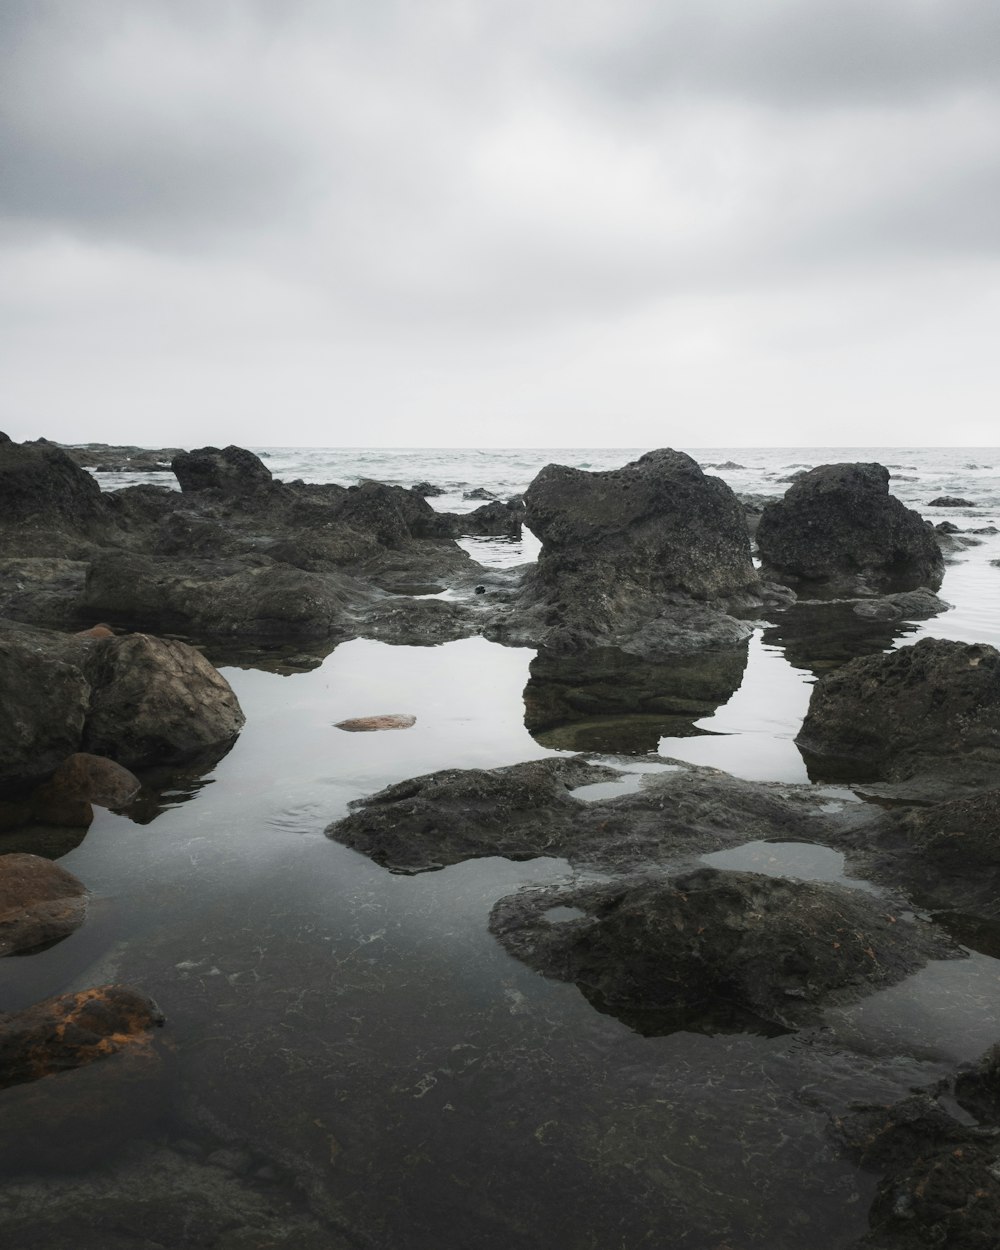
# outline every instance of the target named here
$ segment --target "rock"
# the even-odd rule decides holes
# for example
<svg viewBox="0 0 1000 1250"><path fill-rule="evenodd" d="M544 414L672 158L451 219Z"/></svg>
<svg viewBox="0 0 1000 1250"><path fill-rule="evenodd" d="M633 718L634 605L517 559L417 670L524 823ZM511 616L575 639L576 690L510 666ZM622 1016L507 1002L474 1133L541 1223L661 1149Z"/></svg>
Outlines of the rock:
<svg viewBox="0 0 1000 1250"><path fill-rule="evenodd" d="M469 491L463 492L463 500L471 500L494 501L499 500L499 496L483 487L478 487Z"/></svg>
<svg viewBox="0 0 1000 1250"><path fill-rule="evenodd" d="M600 1009L640 1023L642 1032L668 1032L687 1027L701 1012L712 1016L733 1007L767 1025L791 1029L816 1018L822 1006L855 998L902 979L929 959L960 955L930 925L892 921L880 902L867 893L838 886L702 867L666 880L658 877L571 888L552 887L508 896L494 906L489 927L507 951L547 975L574 982ZM550 923L545 914L556 908L574 908L584 915L561 923ZM651 1013L660 1013L660 1028Z"/></svg>
<svg viewBox="0 0 1000 1250"><path fill-rule="evenodd" d="M87 910L86 888L78 879L57 864L32 854L0 854L0 956L9 955L56 942L67 936L82 924ZM3 1083L3 1048L2 1016L0 1016L0 1088Z"/></svg>
<svg viewBox="0 0 1000 1250"><path fill-rule="evenodd" d="M88 565L86 561L31 556L23 558L0 559L0 617L70 630L79 628L78 606L82 598Z"/></svg>
<svg viewBox="0 0 1000 1250"><path fill-rule="evenodd" d="M164 1018L154 1002L145 995L119 985L107 985L48 999L21 1012L0 1014L0 1088L5 1088L90 1064L128 1048L147 1049L151 1042L151 1029L163 1024Z"/></svg>
<svg viewBox="0 0 1000 1250"><path fill-rule="evenodd" d="M0 630L0 689L3 695L4 714L0 719L0 795L15 793L39 783L49 776L60 762L79 747L90 702L91 684L79 666L69 661L69 656L46 644L48 636L42 631L20 630Z"/></svg>
<svg viewBox="0 0 1000 1250"><path fill-rule="evenodd" d="M961 533L959 527L949 521L943 521L934 526L935 532L942 534L956 534Z"/></svg>
<svg viewBox="0 0 1000 1250"><path fill-rule="evenodd" d="M814 774L825 777L849 777L861 780L899 780L925 773L942 773L968 779L979 787L1000 782L1000 652L989 646L926 638L888 654L859 658L822 677L814 687L805 720L795 740Z"/></svg>
<svg viewBox="0 0 1000 1250"><path fill-rule="evenodd" d="M708 468L726 471L745 470L746 466L730 460L719 463L709 463L702 466L704 468Z"/></svg>
<svg viewBox="0 0 1000 1250"><path fill-rule="evenodd" d="M971 1114L981 1123L1000 1126L1000 1043L993 1046L971 1067L959 1073L955 1081L955 1098L962 1108Z"/></svg>
<svg viewBox="0 0 1000 1250"><path fill-rule="evenodd" d="M438 513L450 534L455 537L472 536L500 536L520 539L524 514L523 503L515 501L496 501L483 505L468 513Z"/></svg>
<svg viewBox="0 0 1000 1250"><path fill-rule="evenodd" d="M112 809L124 807L137 795L141 784L135 775L113 760L96 755L81 752L72 754L58 766L47 784L54 787L69 796Z"/></svg>
<svg viewBox="0 0 1000 1250"><path fill-rule="evenodd" d="M525 522L542 543L537 565L526 574L520 609L520 628L551 646L556 631L576 649L611 644L646 656L742 642L748 632L726 614L726 597L743 597L758 588L743 511L732 491L721 479L706 477L693 459L675 450L657 450L618 470L592 473L552 464L543 469L525 493Z"/></svg>
<svg viewBox="0 0 1000 1250"><path fill-rule="evenodd" d="M919 620L926 619L953 607L925 587L912 591L902 592L877 599L860 599L853 606L853 611L857 616L874 619L887 620Z"/></svg>
<svg viewBox="0 0 1000 1250"><path fill-rule="evenodd" d="M100 639L114 636L114 631L111 627L104 623L100 623L85 630L78 631L76 636L83 637L87 637Z"/></svg>
<svg viewBox="0 0 1000 1250"><path fill-rule="evenodd" d="M930 501L928 505L930 507L965 508L970 508L975 506L972 502L958 497L946 496L941 496Z"/></svg>
<svg viewBox="0 0 1000 1250"><path fill-rule="evenodd" d="M824 798L807 787L745 782L713 769L678 766L643 777L639 791L594 801L582 787L623 778L617 769L573 757L543 759L495 769L444 770L404 781L350 805L350 815L329 825L325 834L395 872L423 872L476 857L500 855L514 860L561 854L573 864L625 872L758 839L811 840L830 835L838 820L823 809Z"/></svg>
<svg viewBox="0 0 1000 1250"><path fill-rule="evenodd" d="M96 644L89 666L93 684L93 693L82 742L89 752L112 757L131 768L184 760L235 738L245 719L230 685L196 649L179 642L171 642L140 634L109 639Z"/></svg>
<svg viewBox="0 0 1000 1250"><path fill-rule="evenodd" d="M405 729L413 726L416 722L416 716L404 714L385 714L350 719L335 723L335 727L350 732L362 732L397 729Z"/></svg>
<svg viewBox="0 0 1000 1250"><path fill-rule="evenodd" d="M428 482L420 482L414 484L410 489L414 493L422 497L437 497L445 494L446 492L444 488Z"/></svg>
<svg viewBox="0 0 1000 1250"><path fill-rule="evenodd" d="M183 492L199 491L214 488L229 494L244 494L269 485L272 480L272 473L254 453L233 444L221 450L211 446L177 454L170 463Z"/></svg>
<svg viewBox="0 0 1000 1250"><path fill-rule="evenodd" d="M150 449L127 445L111 445L100 443L90 443L82 445L59 445L77 465L99 472L171 472L171 459L183 453L181 448Z"/></svg>
<svg viewBox="0 0 1000 1250"><path fill-rule="evenodd" d="M941 583L944 561L931 533L919 515L888 494L889 472L879 464L845 464L822 465L806 473L784 496L764 509L757 531L757 542L762 561L762 574L797 587L806 584L871 593L873 589L885 591L909 590L925 585L935 590Z"/></svg>
<svg viewBox="0 0 1000 1250"><path fill-rule="evenodd" d="M75 555L106 533L108 517L101 491L93 477L56 446L45 442L16 444L6 437L0 443L0 531L7 554L64 558Z"/></svg>

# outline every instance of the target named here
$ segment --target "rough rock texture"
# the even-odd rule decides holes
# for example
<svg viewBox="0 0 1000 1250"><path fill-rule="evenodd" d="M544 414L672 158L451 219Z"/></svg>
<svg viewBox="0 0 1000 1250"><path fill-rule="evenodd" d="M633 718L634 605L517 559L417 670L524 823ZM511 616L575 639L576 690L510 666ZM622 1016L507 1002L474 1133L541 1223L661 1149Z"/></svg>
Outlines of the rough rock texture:
<svg viewBox="0 0 1000 1250"><path fill-rule="evenodd" d="M1000 780L1000 652L989 646L926 638L888 654L857 659L822 677L813 689L808 710L796 742L816 775L895 780L914 777L922 773L946 773L962 784L982 788Z"/></svg>
<svg viewBox="0 0 1000 1250"><path fill-rule="evenodd" d="M645 660L615 648L601 648L578 654L562 655L541 648L531 662L524 694L526 729L542 744L556 749L655 752L660 737L690 730L693 720L710 715L739 688L747 664L746 645L722 651L701 651L659 662Z"/></svg>
<svg viewBox="0 0 1000 1250"><path fill-rule="evenodd" d="M990 1129L975 1129L959 1123L929 1094L922 1091L892 1105L860 1107L835 1122L834 1134L862 1166L884 1172L869 1213L870 1234L862 1241L860 1250L993 1250L997 1243L997 1229L1000 1218L1000 1142L993 1121Z"/></svg>
<svg viewBox="0 0 1000 1250"><path fill-rule="evenodd" d="M942 583L943 559L933 535L919 515L888 494L889 471L877 463L819 465L793 484L782 500L770 504L762 513L756 534L763 575L799 587L806 584L858 591L900 591L925 586L935 589Z"/></svg>
<svg viewBox="0 0 1000 1250"><path fill-rule="evenodd" d="M731 1007L786 1029L814 1018L822 1005L858 996L899 980L931 958L957 953L930 926L893 922L879 902L863 892L842 887L704 867L668 880L643 878L605 885L525 891L501 900L492 911L490 927L508 951L546 974L575 982L590 1000L613 1014L664 1012L663 1032L684 1026L690 1012ZM585 915L553 924L545 915L560 906L580 910Z"/></svg>
<svg viewBox="0 0 1000 1250"><path fill-rule="evenodd" d="M411 728L416 722L416 717L408 714L383 714L345 720L336 723L334 727L350 732L368 732L372 731Z"/></svg>
<svg viewBox="0 0 1000 1250"><path fill-rule="evenodd" d="M41 440L35 443L15 444L4 434L0 439L0 535L4 548L12 554L57 557L67 557L86 550L90 542L102 535L106 530L107 512L101 492L94 478L56 446Z"/></svg>
<svg viewBox="0 0 1000 1250"><path fill-rule="evenodd" d="M171 465L183 492L195 491L216 488L225 492L240 493L270 484L272 477L271 472L253 452L230 444L225 448L206 447L186 452L182 451L173 457Z"/></svg>
<svg viewBox="0 0 1000 1250"><path fill-rule="evenodd" d="M87 910L86 888L78 879L57 864L32 854L0 854L0 957L52 943L67 936L82 924Z"/></svg>
<svg viewBox="0 0 1000 1250"><path fill-rule="evenodd" d="M171 460L182 453L182 448L149 449L131 445L112 445L101 443L90 443L81 445L59 445L77 465L99 472L172 472Z"/></svg>
<svg viewBox="0 0 1000 1250"><path fill-rule="evenodd" d="M185 644L137 634L101 638L61 634L0 620L0 675L7 714L0 729L1 760L0 796L18 797L50 777L66 757L80 751L107 756L129 768L144 768L186 759L231 742L243 724L243 716L231 687L199 652ZM129 781L118 772L112 788L118 793Z"/></svg>
<svg viewBox="0 0 1000 1250"><path fill-rule="evenodd" d="M489 770L445 770L404 781L350 805L351 814L327 827L326 835L363 853L394 872L422 872L476 857L497 855L515 859L564 854L572 863L624 871L652 863L671 861L760 838L812 840L831 830L832 817L820 813L824 800L807 787L745 782L713 769L680 766L643 777L638 792L595 801L578 788L623 777L619 770L574 757L545 759Z"/></svg>
<svg viewBox="0 0 1000 1250"><path fill-rule="evenodd" d="M107 755L130 767L179 761L236 737L245 720L230 685L198 651L180 642L170 642L138 633L97 642L90 666L94 689L82 741L90 752Z"/></svg>
<svg viewBox="0 0 1000 1250"><path fill-rule="evenodd" d="M853 606L854 613L859 616L890 621L912 620L923 620L948 610L953 606L926 588L921 588L916 590L898 593L875 599L860 599Z"/></svg>
<svg viewBox="0 0 1000 1250"><path fill-rule="evenodd" d="M94 1062L126 1048L149 1046L151 1029L163 1024L163 1016L153 1001L144 995L119 985L107 985L48 999L24 1011L0 1015L0 1088L27 1082Z"/></svg>
<svg viewBox="0 0 1000 1250"><path fill-rule="evenodd" d="M967 508L975 507L972 502L959 497L945 496L941 496L929 501L928 507L944 507Z"/></svg>

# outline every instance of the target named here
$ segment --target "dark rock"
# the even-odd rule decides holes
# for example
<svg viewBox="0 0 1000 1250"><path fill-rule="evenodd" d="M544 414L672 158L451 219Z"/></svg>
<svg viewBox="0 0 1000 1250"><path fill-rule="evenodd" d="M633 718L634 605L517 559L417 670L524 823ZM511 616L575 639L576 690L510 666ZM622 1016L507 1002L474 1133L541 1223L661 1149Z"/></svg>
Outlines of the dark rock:
<svg viewBox="0 0 1000 1250"><path fill-rule="evenodd" d="M936 532L942 534L956 534L961 532L958 526L949 521L942 521L934 527Z"/></svg>
<svg viewBox="0 0 1000 1250"><path fill-rule="evenodd" d="M181 448L150 449L127 445L111 445L100 443L89 443L84 445L60 445L66 453L78 465L99 472L170 472L172 459L183 453Z"/></svg>
<svg viewBox="0 0 1000 1250"><path fill-rule="evenodd" d="M953 606L940 598L927 588L921 588L916 590L902 592L876 599L861 599L854 604L853 611L857 616L886 620L906 620L910 621L926 619L948 610Z"/></svg>
<svg viewBox="0 0 1000 1250"><path fill-rule="evenodd" d="M594 1004L627 1020L636 1012L652 1030L650 1013L663 1013L661 1032L686 1026L692 1015L731 1006L768 1024L790 1029L815 1018L822 1006L855 998L902 979L929 959L959 954L930 925L893 922L880 902L863 892L842 887L703 867L667 880L653 878L574 888L550 888L508 896L494 907L489 927L508 951L548 975L575 982ZM585 916L554 925L545 916L555 907L578 908Z"/></svg>
<svg viewBox="0 0 1000 1250"><path fill-rule="evenodd" d="M5 1088L90 1064L128 1048L149 1048L152 1030L163 1023L163 1016L153 1001L146 996L122 986L107 985L48 999L21 1012L0 1014L0 1088Z"/></svg>
<svg viewBox="0 0 1000 1250"><path fill-rule="evenodd" d="M744 470L746 466L730 460L718 463L709 463L701 467L725 471Z"/></svg>
<svg viewBox="0 0 1000 1250"><path fill-rule="evenodd" d="M908 590L921 586L939 587L943 572L943 561L935 540L920 517L888 493L889 472L879 464L831 464L817 467L803 476L783 497L763 510L756 536L765 575L797 587L806 583L864 592Z"/></svg>
<svg viewBox="0 0 1000 1250"><path fill-rule="evenodd" d="M232 688L210 663L193 647L140 634L98 641L88 666L94 688L83 736L84 745L91 752L112 757L129 767L140 767L182 760L235 739L245 720Z"/></svg>
<svg viewBox="0 0 1000 1250"><path fill-rule="evenodd" d="M930 773L947 774L981 788L1000 781L1000 652L989 646L927 638L889 654L858 659L821 678L812 691L809 708L796 742L816 776L856 778L860 780L900 780Z"/></svg>
<svg viewBox="0 0 1000 1250"><path fill-rule="evenodd" d="M741 643L749 632L724 611L733 597L748 603L759 584L752 563L745 517L735 495L721 479L706 477L693 459L675 450L657 450L618 470L592 473L552 464L543 469L525 493L525 522L543 544L536 567L528 571L512 639L524 635L565 650L569 636L575 649L607 644L645 655Z"/></svg>
<svg viewBox="0 0 1000 1250"><path fill-rule="evenodd" d="M478 487L469 491L463 492L463 499L470 500L495 501L499 499L499 496L483 487Z"/></svg>
<svg viewBox="0 0 1000 1250"><path fill-rule="evenodd" d="M130 771L114 761L97 755L80 752L71 755L61 763L50 778L32 796L33 816L40 821L59 824L70 823L90 824L92 817L91 804L113 809L125 807L138 794L141 783ZM78 804L87 810L85 819L78 822L56 817L68 803L71 807Z"/></svg>
<svg viewBox="0 0 1000 1250"><path fill-rule="evenodd" d="M972 502L958 497L942 496L934 499L929 502L928 506L933 507L966 508L970 508L975 506Z"/></svg>
<svg viewBox="0 0 1000 1250"><path fill-rule="evenodd" d="M436 497L446 494L444 488L428 482L420 482L415 484L410 488L412 492L424 498L431 497Z"/></svg>
<svg viewBox="0 0 1000 1250"><path fill-rule="evenodd" d="M520 539L524 514L524 503L513 501L504 502L496 501L483 505L468 513L448 513L438 514L442 519L442 524L447 524L447 532L456 537L469 536L499 536Z"/></svg>
<svg viewBox="0 0 1000 1250"><path fill-rule="evenodd" d="M48 443L14 443L9 440L0 444L0 537L8 554L63 558L84 552L92 542L104 536L108 526L107 510L99 487L93 477L56 446Z"/></svg>
<svg viewBox="0 0 1000 1250"><path fill-rule="evenodd" d="M960 1106L982 1123L1000 1127L1000 1042L990 1048L975 1065L959 1073L955 1081L955 1097Z"/></svg>
<svg viewBox="0 0 1000 1250"><path fill-rule="evenodd" d="M34 854L0 854L0 956L8 955L57 942L82 925L87 909L86 887L75 877L57 864ZM0 1017L0 1088L4 1082L2 1015Z"/></svg>
<svg viewBox="0 0 1000 1250"><path fill-rule="evenodd" d="M80 625L79 606L82 598L88 566L86 561L45 557L0 559L0 617L58 628L74 629Z"/></svg>
<svg viewBox="0 0 1000 1250"><path fill-rule="evenodd" d="M253 452L230 444L225 448L206 447L181 453L172 458L171 465L183 492L198 491L215 488L229 494L241 494L254 491L271 483L272 473Z"/></svg>

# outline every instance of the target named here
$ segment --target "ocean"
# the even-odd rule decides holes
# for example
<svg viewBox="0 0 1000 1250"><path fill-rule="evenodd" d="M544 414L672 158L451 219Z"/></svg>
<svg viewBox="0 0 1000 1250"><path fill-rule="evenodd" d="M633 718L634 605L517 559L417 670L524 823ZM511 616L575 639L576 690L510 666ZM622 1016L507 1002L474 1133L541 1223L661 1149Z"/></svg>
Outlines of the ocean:
<svg viewBox="0 0 1000 1250"><path fill-rule="evenodd" d="M573 986L544 979L507 955L486 930L490 907L510 891L580 877L562 858L474 860L415 877L395 876L323 835L351 802L396 781L442 768L492 767L552 755L561 749L526 729L523 696L534 652L471 638L432 647L394 647L361 638L339 645L311 672L227 667L248 722L233 750L207 776L179 776L143 824L101 809L83 841L60 861L95 891L90 920L70 938L30 959L4 961L0 981L6 1010L79 986L117 980L146 990L164 1008L173 1061L164 1076L165 1105L130 1150L206 1162L222 1148L244 1152L241 1183L272 1196L291 1193L329 1230L329 1246L395 1250L624 1250L671 1245L696 1250L846 1250L863 1234L875 1180L839 1151L827 1131L832 1110L857 1100L888 1102L943 1076L996 1041L1000 1004L1000 949L984 944L965 960L931 965L893 989L825 1015L822 1027L802 1035L684 1031L648 1037L597 1011ZM987 531L952 556L940 595L954 606L936 618L876 637L848 630L804 646L767 619L757 622L742 682L730 699L683 733L655 740L633 756L636 771L687 759L756 780L810 782L793 741L818 672L857 650L907 645L923 635L1000 643L1000 534ZM984 448L685 448L739 492L778 496L798 468L842 460L878 461L890 467L892 492L934 523L947 519L965 531L1000 528L1000 450ZM520 493L549 461L605 470L632 460L642 449L421 450L309 449L258 447L276 478L351 483L367 477L407 486L426 480L446 490L430 503L453 511L476 506L463 495L480 486L504 498ZM745 850L757 870L841 879L842 863L789 845ZM418 719L405 733L344 734L334 727L342 718L404 712ZM523 543L463 540L486 563L521 564L537 550L529 534ZM46 1178L48 1202L72 1201L74 1180L54 1172ZM843 787L826 787L831 804L859 801ZM960 508L931 506L946 494L967 500ZM139 479L108 474L105 489Z"/></svg>

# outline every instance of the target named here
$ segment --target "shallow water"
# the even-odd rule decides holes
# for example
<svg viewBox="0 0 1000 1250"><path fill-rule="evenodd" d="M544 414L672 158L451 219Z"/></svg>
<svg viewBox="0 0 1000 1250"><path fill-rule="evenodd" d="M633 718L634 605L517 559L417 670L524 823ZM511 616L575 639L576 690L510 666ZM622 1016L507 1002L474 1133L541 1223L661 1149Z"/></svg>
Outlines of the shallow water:
<svg viewBox="0 0 1000 1250"><path fill-rule="evenodd" d="M844 1250L863 1232L875 1178L852 1167L827 1135L827 1117L856 1100L889 1102L974 1057L996 1038L1000 1006L1000 963L986 954L935 965L856 1006L830 1011L821 1028L777 1037L726 1031L647 1037L593 1008L573 986L543 979L505 954L486 929L492 903L519 887L580 879L563 860L475 860L416 877L393 876L322 834L350 803L394 781L446 767L490 767L558 753L528 733L523 697L534 652L469 639L431 648L394 647L361 639L340 646L313 671L284 675L252 669L224 669L248 717L241 739L202 783L182 786L147 825L101 810L87 837L61 861L95 891L91 918L74 936L45 952L0 964L0 1007L11 1010L72 987L118 979L152 993L168 1015L168 1111L146 1126L150 1138L247 1145L303 1193L330 1228L347 1225L357 1246L609 1249L656 1246ZM691 736L663 737L633 757L627 777L580 795L598 801L642 785L642 776L677 758L764 780L807 781L794 741L817 669L831 661L801 640L781 642L759 624L740 686ZM903 636L848 635L835 640L845 653L908 643L925 634L1000 644L1000 543L989 535L949 567L941 595L956 607ZM411 454L404 464L380 453L335 453L360 476L419 479L523 489L538 453ZM883 457L915 468L919 482L900 484L914 498L954 492L978 502L960 525L996 523L999 494L993 469L962 470L961 463L1000 463L995 452L926 453L896 449ZM740 866L850 884L833 852L792 843L744 846ZM703 454L749 466L723 475L740 489L771 490L784 464L883 455L734 449ZM347 734L334 722L379 713L415 714L414 727L386 733ZM274 452L270 463L295 475L321 474L331 454ZM480 559L519 564L527 549L506 543ZM614 452L576 453L602 468ZM854 801L849 791L828 789L831 805ZM81 1247L101 1245L95 1230L81 1230Z"/></svg>

